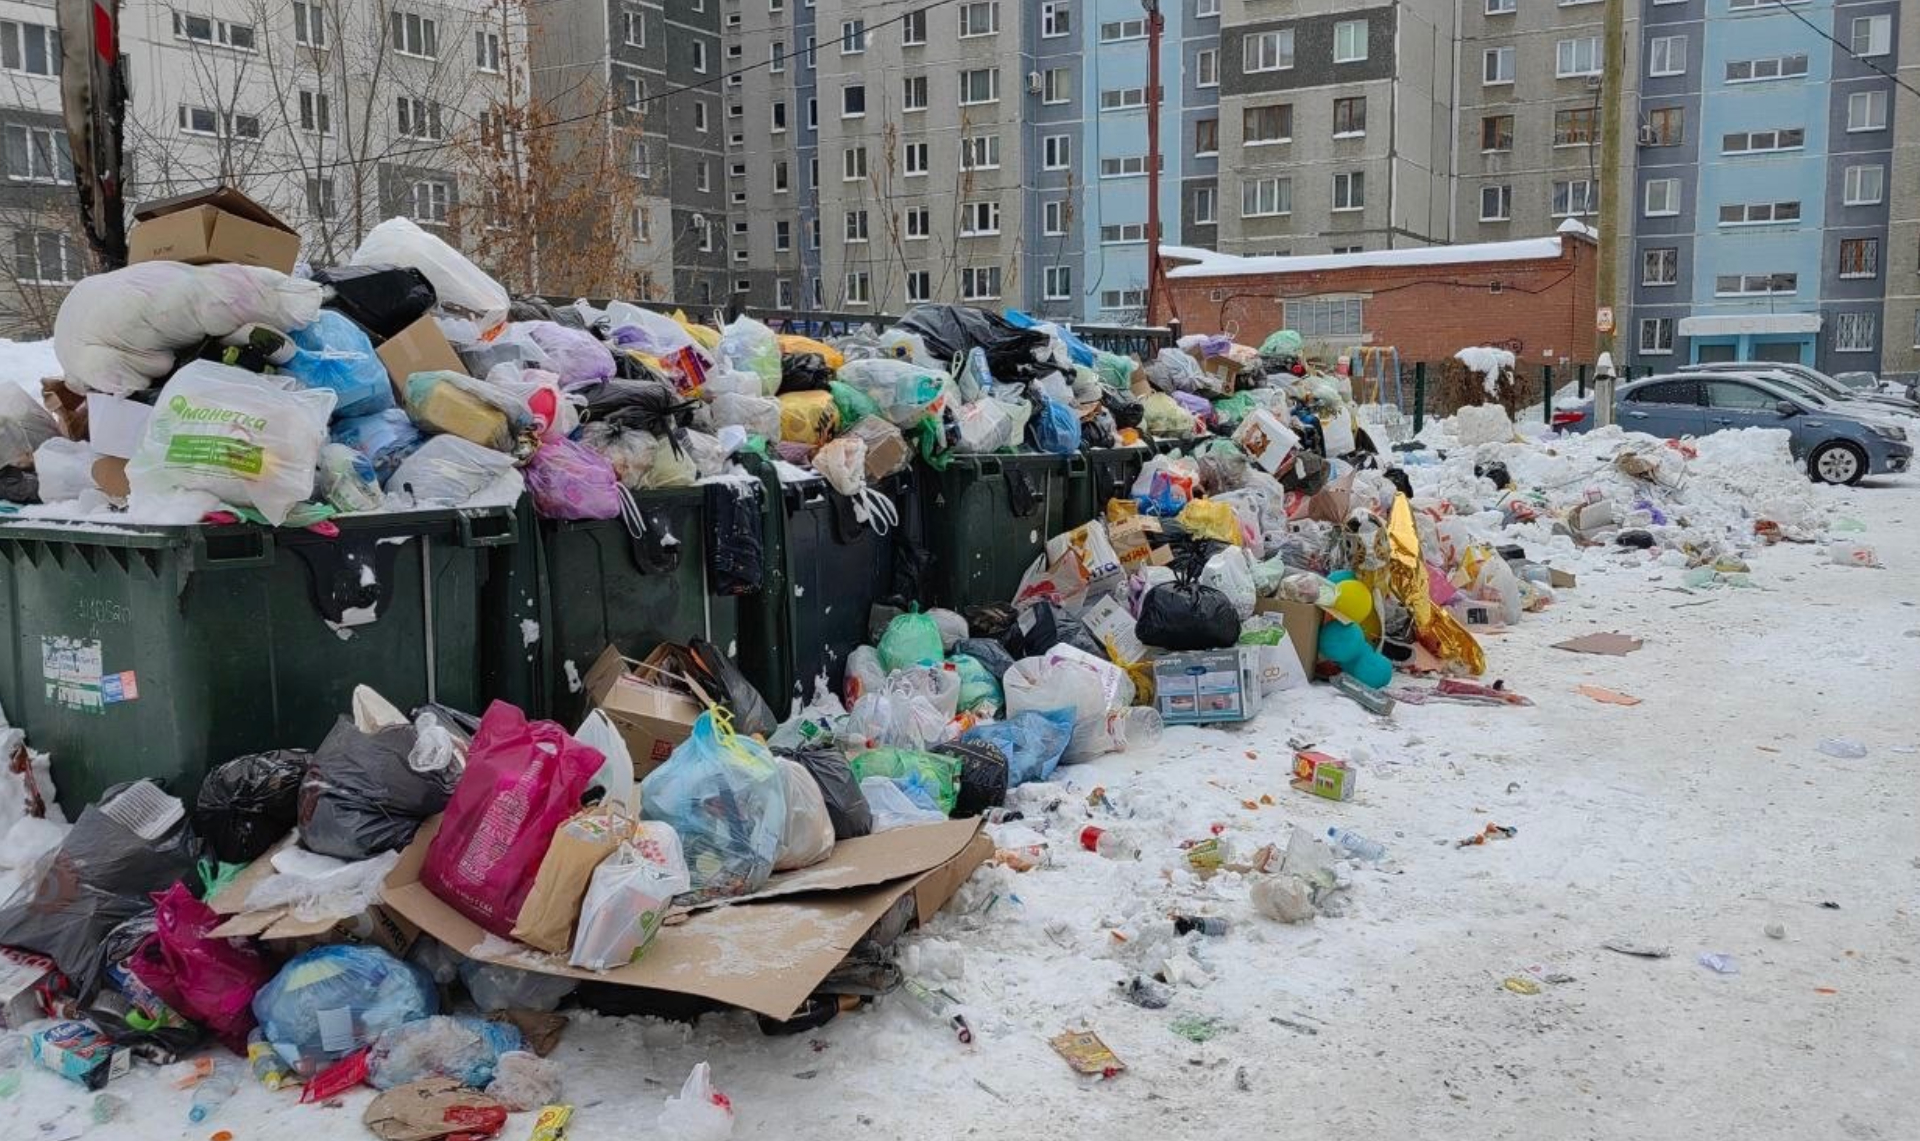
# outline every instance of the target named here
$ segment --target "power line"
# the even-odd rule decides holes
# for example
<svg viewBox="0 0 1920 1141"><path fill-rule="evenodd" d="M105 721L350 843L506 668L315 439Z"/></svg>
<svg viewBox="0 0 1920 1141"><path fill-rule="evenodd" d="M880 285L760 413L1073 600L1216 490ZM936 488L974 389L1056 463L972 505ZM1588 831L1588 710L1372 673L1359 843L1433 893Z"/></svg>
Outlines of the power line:
<svg viewBox="0 0 1920 1141"><path fill-rule="evenodd" d="M810 54L809 49L801 48L776 55L770 53L767 59L693 83L675 86L670 90L526 127L517 133L524 134L566 126L599 118L611 110L632 110L649 103L688 92L702 90L726 80ZM429 144L383 152L368 159L343 159L288 168L246 171L247 177L314 175L370 161L384 162L412 155L444 152L448 145L446 139ZM920 6L863 29L862 38L918 15L954 3L958 0L928 0ZM133 182L129 185L154 185L150 183Z"/></svg>
<svg viewBox="0 0 1920 1141"><path fill-rule="evenodd" d="M1802 13L1789 6L1790 0L1773 0L1774 6L1792 16L1820 36L1846 52L1848 56L1916 97L1920 97L1920 90L1909 83L1855 52L1850 44L1845 43L1809 19Z"/></svg>

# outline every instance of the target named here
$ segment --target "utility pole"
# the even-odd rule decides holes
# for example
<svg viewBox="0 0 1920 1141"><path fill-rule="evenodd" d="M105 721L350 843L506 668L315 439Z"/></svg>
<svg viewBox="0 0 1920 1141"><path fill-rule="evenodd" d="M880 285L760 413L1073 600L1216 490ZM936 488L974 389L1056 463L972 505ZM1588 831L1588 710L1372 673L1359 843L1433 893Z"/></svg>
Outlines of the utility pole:
<svg viewBox="0 0 1920 1141"><path fill-rule="evenodd" d="M1163 29L1159 0L1142 0L1148 22L1148 87L1147 110L1148 156L1147 259L1146 320L1153 321L1157 303L1164 290L1163 269L1160 252L1162 234L1160 220L1160 180L1162 160L1160 142L1160 117L1162 101L1160 57Z"/></svg>
<svg viewBox="0 0 1920 1141"><path fill-rule="evenodd" d="M1622 121L1638 112L1626 98L1625 83L1624 0L1606 0L1603 31L1603 86L1601 104L1601 154L1599 230L1596 305L1614 315L1621 312L1618 295L1617 264L1623 238L1616 220L1630 215L1633 195L1620 185ZM1597 352L1610 354L1614 349L1617 317L1598 328Z"/></svg>

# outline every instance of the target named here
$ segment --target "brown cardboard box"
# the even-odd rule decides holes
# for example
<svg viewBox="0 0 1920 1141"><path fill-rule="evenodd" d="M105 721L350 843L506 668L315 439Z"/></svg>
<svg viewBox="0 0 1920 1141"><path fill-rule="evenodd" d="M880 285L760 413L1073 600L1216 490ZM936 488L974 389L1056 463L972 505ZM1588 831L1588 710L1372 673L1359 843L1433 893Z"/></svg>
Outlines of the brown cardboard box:
<svg viewBox="0 0 1920 1141"><path fill-rule="evenodd" d="M289 274L297 262L301 244L300 236L266 209L235 188L220 188L146 203L135 210L136 224L128 237L130 263L171 260L193 264L227 263L265 267Z"/></svg>
<svg viewBox="0 0 1920 1141"><path fill-rule="evenodd" d="M1309 679L1314 678L1318 655L1319 633L1323 615L1319 608L1311 604L1278 599L1261 598L1256 602L1255 613L1277 613L1282 616L1288 640L1299 654L1304 671Z"/></svg>
<svg viewBox="0 0 1920 1141"><path fill-rule="evenodd" d="M458 354L431 316L427 315L420 318L380 345L375 352L386 367L396 393L404 403L406 380L416 372L450 371L464 375L468 372Z"/></svg>
<svg viewBox="0 0 1920 1141"><path fill-rule="evenodd" d="M246 902L257 885L278 875L272 863L275 854L296 844L297 836L290 834L228 882L208 903L217 914L227 918L209 934L224 938L260 938L286 953L296 953L319 944L346 942L374 945L398 957L404 957L418 938L421 929L382 904L374 904L358 915L302 919L288 906L249 910Z"/></svg>
<svg viewBox="0 0 1920 1141"><path fill-rule="evenodd" d="M383 896L386 905L459 954L546 974L708 998L784 1021L794 1015L864 933L901 898L912 892L919 922L926 923L994 849L975 818L901 828L840 842L827 860L806 869L776 876L760 892L693 911L682 923L670 920L634 963L600 973L572 968L564 955L549 956L520 946L505 960L481 952L482 944L498 942L420 883L420 873L439 820L428 821L387 879Z"/></svg>
<svg viewBox="0 0 1920 1141"><path fill-rule="evenodd" d="M674 748L689 738L694 724L707 703L647 679L650 675L645 665L622 656L617 647L608 646L591 667L584 682L591 706L603 710L623 739L633 759L635 780L640 780L667 760Z"/></svg>
<svg viewBox="0 0 1920 1141"><path fill-rule="evenodd" d="M877 483L899 467L903 459L911 458L911 449L902 436L890 432L876 445L870 445L866 455L866 473L869 480Z"/></svg>

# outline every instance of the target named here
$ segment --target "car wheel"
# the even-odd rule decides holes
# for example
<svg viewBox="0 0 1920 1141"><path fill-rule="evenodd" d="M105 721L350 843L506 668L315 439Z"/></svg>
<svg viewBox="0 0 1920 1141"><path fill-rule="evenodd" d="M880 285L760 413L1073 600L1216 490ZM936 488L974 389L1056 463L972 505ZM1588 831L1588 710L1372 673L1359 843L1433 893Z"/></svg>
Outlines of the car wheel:
<svg viewBox="0 0 1920 1141"><path fill-rule="evenodd" d="M1856 445L1837 441L1822 445L1813 452L1809 460L1809 473L1814 480L1830 484L1854 485L1868 472L1866 455Z"/></svg>

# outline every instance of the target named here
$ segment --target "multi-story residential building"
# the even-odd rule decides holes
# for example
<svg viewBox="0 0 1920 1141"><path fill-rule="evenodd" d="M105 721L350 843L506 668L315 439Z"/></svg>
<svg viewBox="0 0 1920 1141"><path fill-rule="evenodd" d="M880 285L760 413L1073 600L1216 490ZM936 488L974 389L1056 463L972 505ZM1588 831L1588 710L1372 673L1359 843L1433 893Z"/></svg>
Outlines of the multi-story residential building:
<svg viewBox="0 0 1920 1141"><path fill-rule="evenodd" d="M1179 106L1182 116L1181 203L1177 226L1167 230L1185 244L1205 248L1217 247L1222 204L1220 171L1222 167L1220 93L1224 60L1220 51L1222 0L1183 0L1181 67L1184 81L1179 85ZM1168 236L1167 245L1176 241Z"/></svg>
<svg viewBox="0 0 1920 1141"><path fill-rule="evenodd" d="M1898 51L1897 66L1881 60L1882 67L1903 79L1905 86L1896 90L1893 97L1903 104L1893 116L1894 145L1887 185L1888 215L1885 306L1887 311L1882 335L1881 369L1884 375L1920 376L1920 101L1907 95L1908 89L1920 89L1920 20L1910 11L1895 14Z"/></svg>

